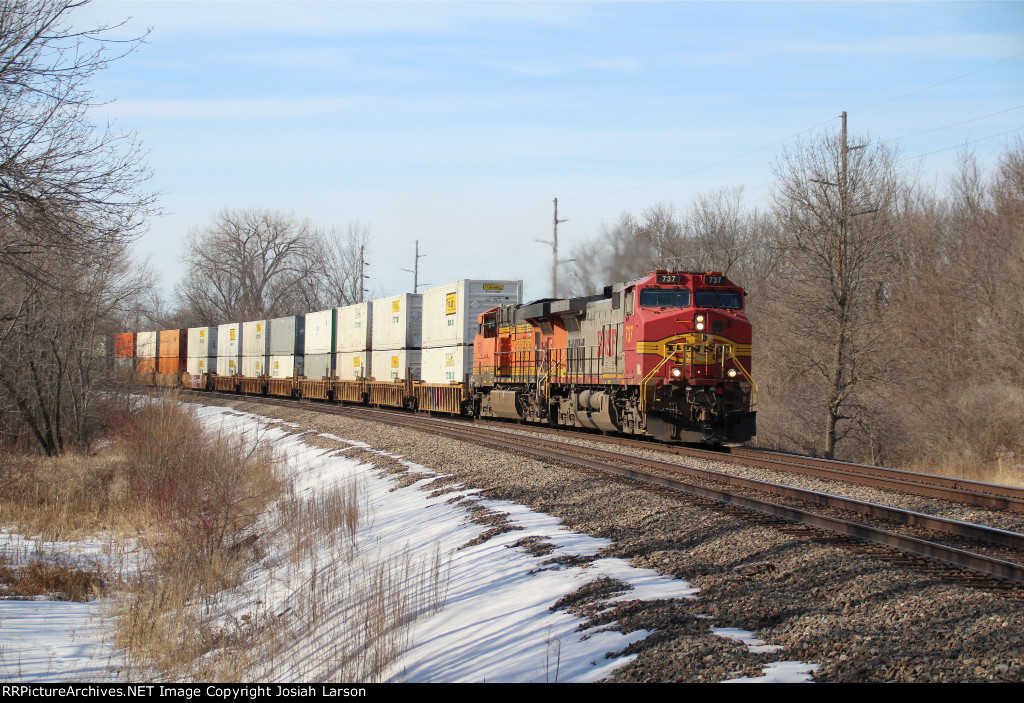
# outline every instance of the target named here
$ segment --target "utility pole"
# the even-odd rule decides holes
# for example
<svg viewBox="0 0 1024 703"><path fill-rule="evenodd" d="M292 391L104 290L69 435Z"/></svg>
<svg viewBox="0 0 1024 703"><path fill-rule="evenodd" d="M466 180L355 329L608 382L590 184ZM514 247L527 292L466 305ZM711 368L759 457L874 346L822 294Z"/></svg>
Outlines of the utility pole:
<svg viewBox="0 0 1024 703"><path fill-rule="evenodd" d="M559 262L558 257L558 224L569 221L565 219L559 220L557 208L558 201L556 197L554 200L553 236L552 241L540 240L534 240L542 243L549 244L552 248L552 271L551 275L552 285L551 295L553 299L558 297L558 285L557 270Z"/></svg>
<svg viewBox="0 0 1024 703"><path fill-rule="evenodd" d="M364 274L365 267L368 265L365 260L365 244L360 246L360 265L358 285L358 297L359 295L358 303L364 303L364 291L365 293L364 282L369 277Z"/></svg>
<svg viewBox="0 0 1024 703"><path fill-rule="evenodd" d="M415 251L414 268L412 271L414 274L414 294L418 294L418 262L419 258L422 258L426 255L419 255L418 240L415 240ZM404 269L402 270L409 271L408 269Z"/></svg>

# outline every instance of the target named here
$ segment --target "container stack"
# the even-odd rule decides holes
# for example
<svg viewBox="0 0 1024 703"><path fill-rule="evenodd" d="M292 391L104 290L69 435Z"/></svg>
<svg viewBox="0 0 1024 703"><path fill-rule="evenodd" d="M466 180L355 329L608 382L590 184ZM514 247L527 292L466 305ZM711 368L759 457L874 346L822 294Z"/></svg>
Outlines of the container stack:
<svg viewBox="0 0 1024 703"><path fill-rule="evenodd" d="M114 348L113 352L115 368L119 370L134 370L136 351L136 337L135 333L120 333L114 335Z"/></svg>
<svg viewBox="0 0 1024 703"><path fill-rule="evenodd" d="M186 371L193 376L199 376L209 373L217 373L217 355L219 332L218 327L195 327L188 329L187 340L187 348Z"/></svg>
<svg viewBox="0 0 1024 703"><path fill-rule="evenodd" d="M421 329L423 296L418 294L404 294L377 300L372 303L371 367L373 376L377 381L403 379L408 375L417 380L420 376L422 333Z"/></svg>
<svg viewBox="0 0 1024 703"><path fill-rule="evenodd" d="M429 383L461 383L467 381L472 373L473 361L473 346L480 314L496 306L522 302L522 281L502 280L477 280L464 279L426 290L422 295L422 381Z"/></svg>
<svg viewBox="0 0 1024 703"><path fill-rule="evenodd" d="M371 303L365 302L336 309L337 317L335 344L336 355L335 362L335 376L342 380L354 380L370 377L372 368L371 359L373 320L371 316Z"/></svg>
<svg viewBox="0 0 1024 703"><path fill-rule="evenodd" d="M337 318L337 309L329 309L322 311L308 313L305 317L304 372L305 377L311 379L320 379L331 378L334 374L334 365L335 341Z"/></svg>
<svg viewBox="0 0 1024 703"><path fill-rule="evenodd" d="M236 323L218 325L217 348L217 374L224 376L233 376L241 373L241 355L242 351L241 336L241 323Z"/></svg>
<svg viewBox="0 0 1024 703"><path fill-rule="evenodd" d="M273 319L269 321L269 354L268 365L270 378L286 379L304 375L304 357L306 330L306 315L298 315Z"/></svg>
<svg viewBox="0 0 1024 703"><path fill-rule="evenodd" d="M244 378L259 378L267 373L269 357L270 341L267 331L267 319L242 323L241 335L242 339L241 373Z"/></svg>
<svg viewBox="0 0 1024 703"><path fill-rule="evenodd" d="M158 334L155 330L150 332L139 332L136 336L136 372L140 374L149 374L156 373L157 369L157 346Z"/></svg>
<svg viewBox="0 0 1024 703"><path fill-rule="evenodd" d="M157 370L158 374L181 374L185 369L187 354L187 329L173 329L159 332Z"/></svg>

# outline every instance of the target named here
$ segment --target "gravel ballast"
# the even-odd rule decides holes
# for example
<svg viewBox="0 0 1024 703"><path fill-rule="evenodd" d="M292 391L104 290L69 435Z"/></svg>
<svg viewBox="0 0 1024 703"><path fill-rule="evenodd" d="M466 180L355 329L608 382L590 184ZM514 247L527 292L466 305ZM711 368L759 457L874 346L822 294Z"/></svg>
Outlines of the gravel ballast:
<svg viewBox="0 0 1024 703"><path fill-rule="evenodd" d="M737 511L696 503L569 468L462 443L427 433L296 407L271 407L243 400L229 403L238 409L295 423L301 428L357 440L453 477L459 483L482 490L487 497L514 501L560 518L571 529L614 540L602 556L618 557L687 581L701 590L694 601L626 602L609 611L589 606L584 593L577 602L558 604L602 623L629 630L646 629L655 632L631 648L638 658L615 673L613 681L632 682L681 681L714 682L739 676L758 676L768 662L797 659L818 664L815 680L833 682L876 681L1021 681L1024 677L1024 598L950 581L947 574L895 563L844 543L799 528L756 521ZM711 627L749 629L768 644L782 646L776 651L759 653L737 641L712 634ZM367 459L379 464L381 456L368 454Z"/></svg>

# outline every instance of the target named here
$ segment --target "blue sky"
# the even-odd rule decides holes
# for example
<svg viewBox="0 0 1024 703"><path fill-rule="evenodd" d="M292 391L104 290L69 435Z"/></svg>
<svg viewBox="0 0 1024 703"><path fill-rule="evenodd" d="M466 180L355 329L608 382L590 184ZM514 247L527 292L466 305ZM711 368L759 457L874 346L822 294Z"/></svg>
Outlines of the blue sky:
<svg viewBox="0 0 1024 703"><path fill-rule="evenodd" d="M96 118L136 132L146 146L164 214L154 220L139 246L170 291L183 272L180 243L188 229L203 226L223 208L263 207L293 213L326 227L358 220L372 229L370 286L380 294L411 291L414 240L420 240L420 282L439 284L459 278L523 278L527 297L547 296L551 248L535 240L551 238L552 198L559 197L560 250L592 236L622 213L662 202L684 209L695 195L718 187L744 185L750 207L768 207L772 161L801 134L839 127L838 114L847 110L851 135L885 140L926 183L944 183L959 146L972 140L979 156L989 162L1024 130L1024 3L1004 3L376 2L119 2L100 0L73 15L78 27L131 18L119 33L152 31L146 44L95 78L96 96L115 101L97 110Z"/></svg>

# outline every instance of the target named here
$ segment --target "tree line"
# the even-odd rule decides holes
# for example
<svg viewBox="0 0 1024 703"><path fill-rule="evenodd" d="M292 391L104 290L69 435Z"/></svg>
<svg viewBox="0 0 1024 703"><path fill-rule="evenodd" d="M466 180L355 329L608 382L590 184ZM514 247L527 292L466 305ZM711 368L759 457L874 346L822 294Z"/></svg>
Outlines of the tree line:
<svg viewBox="0 0 1024 703"><path fill-rule="evenodd" d="M754 375L759 384L759 442L782 449L865 462L928 466L970 472L975 465L1001 465L1021 475L1024 462L1024 249L1024 142L1016 141L987 172L969 150L964 150L946 188L926 187L903 167L894 149L866 138L855 139L856 148L839 131L796 143L776 158L770 204L763 209L743 207L743 188L728 188L699 196L684 210L656 204L638 215L624 213L594 239L575 246L569 275L575 294L596 291L604 282L628 279L653 268L722 271L747 290L747 313L754 325Z"/></svg>

